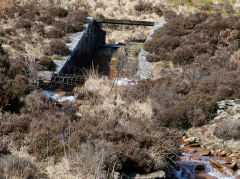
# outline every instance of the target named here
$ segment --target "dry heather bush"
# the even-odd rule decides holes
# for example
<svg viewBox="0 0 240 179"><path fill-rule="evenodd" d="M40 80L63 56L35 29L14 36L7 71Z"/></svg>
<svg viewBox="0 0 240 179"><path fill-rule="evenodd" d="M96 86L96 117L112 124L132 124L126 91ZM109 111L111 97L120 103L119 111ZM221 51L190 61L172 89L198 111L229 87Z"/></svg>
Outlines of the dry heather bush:
<svg viewBox="0 0 240 179"><path fill-rule="evenodd" d="M29 138L28 147L28 152L42 161L51 157L55 158L55 162L59 161L64 154L68 161L70 170L84 174L88 171L99 174L104 175L107 170L114 170L126 173L135 172L146 173L158 169L166 167L164 157L172 157L171 150L175 150L175 138L170 130L164 129L160 130L153 121L146 126L146 122L150 119L152 114L150 102L144 103L134 102L127 107L128 103L123 106L119 103L114 107L115 111L115 115L107 108L105 108L101 101L108 97L105 94L104 98L94 102L90 107L91 110L85 110L81 111L82 115L81 119L71 116L77 112L73 110L70 115L68 112L69 107L62 107L62 112L56 107L46 104L37 92L35 92L27 96L26 101L26 106L22 110L26 115L29 120L27 124L28 129L22 130L21 125L12 129L17 132L26 134ZM15 115L15 119L23 119L25 115ZM10 120L12 127L17 125L14 121ZM152 154L158 156L157 159L151 158ZM108 102L114 106L115 100ZM97 108L106 109L98 112ZM95 96L100 95L94 90ZM159 161L162 161L164 164L159 164ZM84 93L88 95L88 90ZM144 117L146 121L140 119ZM144 110L139 111L139 108ZM91 113L93 109L95 112Z"/></svg>
<svg viewBox="0 0 240 179"><path fill-rule="evenodd" d="M17 28L21 28L30 29L31 27L31 23L28 21L21 18L20 17L16 23L15 27Z"/></svg>
<svg viewBox="0 0 240 179"><path fill-rule="evenodd" d="M40 69L43 70L52 70L54 68L54 64L52 59L48 57L44 56L40 58L39 63L41 65Z"/></svg>
<svg viewBox="0 0 240 179"><path fill-rule="evenodd" d="M45 131L42 132L44 133L39 133L38 136L33 139L30 144L28 150L29 153L35 156L38 160L42 160L47 158L50 157L54 157L54 158L56 162L59 158L59 157L63 156L64 152L64 147L60 142L59 140L53 137Z"/></svg>
<svg viewBox="0 0 240 179"><path fill-rule="evenodd" d="M230 120L232 121L228 121L221 124L218 124L215 129L213 134L219 138L226 140L232 140L230 139L239 140L240 138L240 122L236 120Z"/></svg>
<svg viewBox="0 0 240 179"><path fill-rule="evenodd" d="M37 178L37 170L35 166L28 160L24 158L21 158L17 156L9 155L5 155L7 156L1 156L0 159L0 177L7 178Z"/></svg>
<svg viewBox="0 0 240 179"><path fill-rule="evenodd" d="M44 25L40 24L34 24L32 28L32 30L42 36L45 34Z"/></svg>
<svg viewBox="0 0 240 179"><path fill-rule="evenodd" d="M10 116L5 116L3 120L1 120L0 125L1 132L0 133L1 136L6 135L8 135L14 133L16 134L21 133L28 133L29 123L31 119L28 118L28 116L20 116L20 117L16 115L12 115Z"/></svg>
<svg viewBox="0 0 240 179"><path fill-rule="evenodd" d="M48 25L50 25L54 22L54 18L52 17L48 14L44 15L43 15L37 19L39 20L37 21L40 21Z"/></svg>
<svg viewBox="0 0 240 179"><path fill-rule="evenodd" d="M62 18L67 16L68 15L68 11L60 7L52 7L51 9L50 7L48 11L51 16L56 17Z"/></svg>
<svg viewBox="0 0 240 179"><path fill-rule="evenodd" d="M87 79L84 85L84 89L86 92L91 94L92 93L99 96L105 96L109 94L112 86L112 82L107 77L103 77L99 78L98 76L94 75L90 75Z"/></svg>
<svg viewBox="0 0 240 179"><path fill-rule="evenodd" d="M107 171L105 171L104 161L107 154L112 145L103 141L96 141L92 142L87 142L85 143L81 146L79 146L79 152L72 151L70 152L65 156L63 158L61 162L54 166L50 166L47 168L49 177L55 177L59 178L63 177L70 178L107 178Z"/></svg>
<svg viewBox="0 0 240 179"><path fill-rule="evenodd" d="M5 11L9 9L14 8L16 5L15 0L1 0L0 3L0 12Z"/></svg>
<svg viewBox="0 0 240 179"><path fill-rule="evenodd" d="M59 40L53 40L49 43L50 44L44 47L44 51L45 55L51 55L55 54L59 55L64 56L68 55L69 51L68 46L67 48L66 44Z"/></svg>
<svg viewBox="0 0 240 179"><path fill-rule="evenodd" d="M131 87L125 91L124 99L144 100L148 98L152 101L154 116L165 126L179 127L186 128L193 126L197 126L205 124L208 120L213 118L216 110L216 103L218 100L239 98L240 94L238 88L238 76L239 72L238 63L238 52L239 46L237 42L240 38L239 33L239 17L232 17L224 18L216 14L211 15L201 13L186 17L180 15L175 18L171 18L163 27L155 32L152 39L145 44L145 50L149 51L148 61L170 61L176 65L171 69L167 66L162 68L159 80L151 81L141 81L138 85ZM181 71L178 70L177 66L181 68ZM218 77L221 73L221 78Z"/></svg>
<svg viewBox="0 0 240 179"><path fill-rule="evenodd" d="M97 177L102 178L106 177L106 172L104 172L105 166L104 162L108 153L112 146L112 144L105 141L87 141L87 142L80 145L79 146L78 152L74 152L69 154L66 158L66 159L69 163L69 169L71 169L72 173L76 175L77 174L85 176L89 175L89 173L94 176L99 176Z"/></svg>
<svg viewBox="0 0 240 179"><path fill-rule="evenodd" d="M173 75L160 78L160 79L152 81L153 80L142 81L138 84L127 89L123 95L123 100L131 101L134 100L139 100L142 102L147 99L150 99L153 110L153 118L157 119L161 124L165 126L187 128L193 126L198 126L204 124L214 117L216 110L216 102L225 99L236 99L240 97L239 84L239 71L229 71L229 68L212 72L212 74L207 73L205 76L201 76L197 78L193 78L190 83L183 82L181 76L185 76L186 81L187 70L175 77ZM223 78L219 79L219 74L221 74Z"/></svg>
<svg viewBox="0 0 240 179"><path fill-rule="evenodd" d="M48 38L60 38L66 35L64 32L64 31L61 30L56 28L53 28L49 30L50 31L45 32L45 37Z"/></svg>
<svg viewBox="0 0 240 179"><path fill-rule="evenodd" d="M21 75L24 66L21 62L16 59L12 62L11 63L6 55L7 54L2 54L2 58L0 62L0 99L1 103L0 104L0 108L2 108L5 110L9 110L17 112L19 109L20 106L21 108L22 103L20 100L20 98L28 93L30 89L29 86L28 81L25 76Z"/></svg>
<svg viewBox="0 0 240 179"><path fill-rule="evenodd" d="M134 6L134 8L136 11L143 12L149 12L153 11L153 7L152 3L148 2L143 2L145 1L140 0L137 5Z"/></svg>
<svg viewBox="0 0 240 179"><path fill-rule="evenodd" d="M240 50L236 50L238 51L235 51L231 57L230 61L231 61L237 65L239 69L240 65Z"/></svg>

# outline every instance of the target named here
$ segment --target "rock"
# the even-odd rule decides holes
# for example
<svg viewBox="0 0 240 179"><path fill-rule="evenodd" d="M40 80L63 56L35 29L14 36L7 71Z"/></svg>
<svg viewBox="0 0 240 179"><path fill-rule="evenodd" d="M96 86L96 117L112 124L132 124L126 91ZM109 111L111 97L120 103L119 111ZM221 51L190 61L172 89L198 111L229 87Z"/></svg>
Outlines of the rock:
<svg viewBox="0 0 240 179"><path fill-rule="evenodd" d="M237 162L235 160L230 166L229 168L235 171L238 169Z"/></svg>
<svg viewBox="0 0 240 179"><path fill-rule="evenodd" d="M239 156L240 155L234 153L230 155L229 156L229 157L237 159Z"/></svg>
<svg viewBox="0 0 240 179"><path fill-rule="evenodd" d="M214 156L214 152L215 154L214 150L210 150L210 155L213 156Z"/></svg>
<svg viewBox="0 0 240 179"><path fill-rule="evenodd" d="M76 112L75 116L76 114L76 118L77 117L81 118L82 116L83 115L79 112Z"/></svg>
<svg viewBox="0 0 240 179"><path fill-rule="evenodd" d="M0 113L0 120L2 120L2 116L3 116L1 112Z"/></svg>
<svg viewBox="0 0 240 179"><path fill-rule="evenodd" d="M204 171L205 169L205 165L203 164L197 164L195 168L196 171Z"/></svg>
<svg viewBox="0 0 240 179"><path fill-rule="evenodd" d="M198 143L199 142L197 138L195 137L189 137L191 138L183 139L184 143L188 144L186 145Z"/></svg>
<svg viewBox="0 0 240 179"><path fill-rule="evenodd" d="M166 175L164 171L160 170L161 171L157 171L149 174L137 176L134 177L134 179L162 179L166 178Z"/></svg>
<svg viewBox="0 0 240 179"><path fill-rule="evenodd" d="M187 145L189 147L200 147L200 144L198 143L195 143Z"/></svg>
<svg viewBox="0 0 240 179"><path fill-rule="evenodd" d="M192 158L190 159L195 160L200 160L201 156L199 155L194 155L190 157Z"/></svg>
<svg viewBox="0 0 240 179"><path fill-rule="evenodd" d="M210 159L210 163L216 167L220 169L224 168L224 166L219 162L214 159Z"/></svg>
<svg viewBox="0 0 240 179"><path fill-rule="evenodd" d="M227 152L223 151L219 153L220 158L221 157L225 157L227 154Z"/></svg>
<svg viewBox="0 0 240 179"><path fill-rule="evenodd" d="M224 162L225 160L226 164L231 164L232 162L232 158L230 157L224 157Z"/></svg>
<svg viewBox="0 0 240 179"><path fill-rule="evenodd" d="M206 151L202 151L201 155L204 156L210 156L211 154L211 152L207 150Z"/></svg>
<svg viewBox="0 0 240 179"><path fill-rule="evenodd" d="M122 177L121 176L119 172L114 172L113 177L113 179L117 179Z"/></svg>
<svg viewBox="0 0 240 179"><path fill-rule="evenodd" d="M196 179L219 179L217 177L211 176L205 173L199 173L196 177Z"/></svg>

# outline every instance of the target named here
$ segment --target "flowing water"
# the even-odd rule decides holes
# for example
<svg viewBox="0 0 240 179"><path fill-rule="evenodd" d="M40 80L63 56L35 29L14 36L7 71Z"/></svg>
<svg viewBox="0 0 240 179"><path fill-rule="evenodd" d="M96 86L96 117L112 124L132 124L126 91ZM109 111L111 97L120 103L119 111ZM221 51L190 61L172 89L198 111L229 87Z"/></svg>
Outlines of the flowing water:
<svg viewBox="0 0 240 179"><path fill-rule="evenodd" d="M193 148L182 145L181 147L183 150L182 156L180 157L179 161L176 162L177 167L176 168L173 172L175 178L180 179L240 179L240 170L235 171L230 167L233 162L231 158L227 157L212 156L209 151L206 150L201 148L197 148L193 147Z"/></svg>

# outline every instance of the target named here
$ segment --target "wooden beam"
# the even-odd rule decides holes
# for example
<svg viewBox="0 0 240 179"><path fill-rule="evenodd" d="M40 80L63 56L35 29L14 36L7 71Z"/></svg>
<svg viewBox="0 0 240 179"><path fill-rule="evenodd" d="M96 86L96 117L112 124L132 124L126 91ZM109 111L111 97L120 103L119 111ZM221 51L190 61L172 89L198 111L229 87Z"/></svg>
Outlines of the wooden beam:
<svg viewBox="0 0 240 179"><path fill-rule="evenodd" d="M127 25L131 25L146 26L154 26L155 24L155 22L145 21L140 21L124 20L109 19L105 19L103 20L96 20L97 23L103 23L112 24Z"/></svg>

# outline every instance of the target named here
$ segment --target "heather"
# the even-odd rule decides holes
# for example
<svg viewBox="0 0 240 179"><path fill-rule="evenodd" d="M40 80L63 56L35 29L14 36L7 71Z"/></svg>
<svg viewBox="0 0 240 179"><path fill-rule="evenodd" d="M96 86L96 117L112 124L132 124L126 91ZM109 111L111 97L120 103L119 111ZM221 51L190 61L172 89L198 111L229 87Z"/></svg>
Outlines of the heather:
<svg viewBox="0 0 240 179"><path fill-rule="evenodd" d="M227 3L221 3L217 5L209 1L173 1L160 4L154 0L148 1L111 1L103 2L90 0L73 4L69 1L60 5L26 4L28 5L9 4L8 10L1 13L0 38L0 178L114 178L116 173L120 176L135 174L146 174L161 170L165 171L167 176L171 178L171 171L176 159L181 155L179 150L180 140L187 130L193 127L201 127L210 124L217 115L218 102L223 100L240 98L240 79L239 75L240 55L239 45L240 37L240 22L235 7ZM154 32L151 40L145 43L144 50L148 52L147 59L152 65L152 75L145 79L139 79L135 84L119 85L115 84L117 80L90 70L84 73L84 83L71 91L63 92L67 95L75 95L77 99L73 102L62 102L52 99L47 99L43 90L33 85L29 75L35 75L43 71L53 71L55 67L53 61L68 55L69 50L65 43L69 41L69 34L83 30L87 16L93 16L100 19L113 17L123 19L166 21L165 25ZM133 26L125 27L114 25L106 25L108 36L107 42L116 42L120 39L129 44L135 40L145 41L150 28ZM239 122L232 120L216 126L212 133L216 138L227 140L239 140ZM121 48L117 51L116 59L120 59L117 66L128 60L129 48ZM117 69L123 73L127 70L129 78L137 72L137 62L129 65L130 69ZM190 9L187 13L176 7L186 7ZM131 58L137 59L139 48ZM193 7L199 10L191 12Z"/></svg>
<svg viewBox="0 0 240 179"><path fill-rule="evenodd" d="M159 79L142 82L136 87L129 88L126 94L132 95L133 99L152 98L157 101L155 107L155 116L160 122L166 126L188 128L192 126L197 126L205 124L214 117L216 110L216 101L227 99L235 99L239 98L238 75L239 77L238 57L239 25L238 16L223 17L218 14L210 14L198 13L193 15L185 17L180 15L175 18L169 19L167 23L160 29L155 32L152 39L145 44L145 50L151 53L147 57L148 62L153 62L160 65L158 71L154 72ZM148 93L142 92L141 94L142 89L146 89Z"/></svg>

